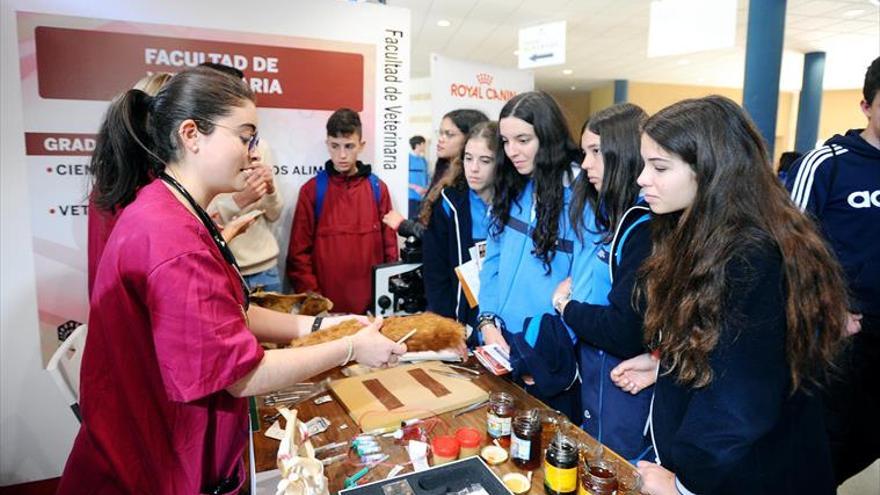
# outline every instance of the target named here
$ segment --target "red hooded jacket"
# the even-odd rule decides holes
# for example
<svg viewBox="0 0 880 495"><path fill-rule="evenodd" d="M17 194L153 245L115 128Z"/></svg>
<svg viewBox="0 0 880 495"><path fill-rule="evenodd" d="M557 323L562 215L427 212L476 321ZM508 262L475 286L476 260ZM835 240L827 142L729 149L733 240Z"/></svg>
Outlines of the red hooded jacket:
<svg viewBox="0 0 880 495"><path fill-rule="evenodd" d="M397 234L380 220L392 207L387 185L379 180L380 200L378 206L369 179L371 167L358 161L356 174L349 176L340 175L329 160L325 165L329 178L319 220L315 220L316 194L316 179L312 178L301 188L296 206L287 257L287 274L296 292L315 291L329 298L334 304L333 311L361 314L370 307L372 292L372 266L398 260Z"/></svg>

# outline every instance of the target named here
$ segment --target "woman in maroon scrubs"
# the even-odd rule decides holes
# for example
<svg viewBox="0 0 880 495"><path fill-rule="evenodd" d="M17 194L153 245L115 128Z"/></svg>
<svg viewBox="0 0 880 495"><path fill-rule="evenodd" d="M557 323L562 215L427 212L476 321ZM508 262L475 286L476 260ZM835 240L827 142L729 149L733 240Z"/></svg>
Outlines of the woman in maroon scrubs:
<svg viewBox="0 0 880 495"><path fill-rule="evenodd" d="M57 493L143 493L160 494L237 493L245 479L241 456L248 436L246 396L281 389L353 359L372 367L392 364L405 349L379 334L380 320L351 337L305 348L263 351L257 340L283 342L310 332L314 319L273 312L247 304L247 291L231 253L204 209L216 194L240 189L250 172L251 156L257 142L257 118L253 94L241 80L209 68L195 68L176 74L154 98L133 89L113 101L102 125L92 163L95 201L100 208L124 207L102 255L92 292L89 329L81 373L81 408L83 420ZM158 179L138 189L139 178L149 175Z"/></svg>

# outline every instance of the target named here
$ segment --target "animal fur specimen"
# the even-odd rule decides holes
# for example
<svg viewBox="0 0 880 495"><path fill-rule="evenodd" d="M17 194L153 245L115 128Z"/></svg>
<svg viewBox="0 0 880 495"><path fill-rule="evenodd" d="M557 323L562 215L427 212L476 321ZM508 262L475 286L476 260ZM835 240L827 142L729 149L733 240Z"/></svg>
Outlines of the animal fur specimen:
<svg viewBox="0 0 880 495"><path fill-rule="evenodd" d="M333 302L317 293L303 293L287 295L274 292L267 292L259 288L250 294L250 301L259 306L276 311L284 313L291 313L309 316L315 316L325 312L329 312L333 306Z"/></svg>
<svg viewBox="0 0 880 495"><path fill-rule="evenodd" d="M455 348L463 343L465 338L465 331L463 326L455 320L427 312L410 316L396 316L385 319L380 332L390 339L396 341L406 335L410 330L417 329L416 333L406 341L407 350L411 352L432 351L437 351ZM305 337L295 340L291 343L292 347L299 347L313 345L334 340L354 334L362 328L362 324L351 319L337 325L312 333Z"/></svg>

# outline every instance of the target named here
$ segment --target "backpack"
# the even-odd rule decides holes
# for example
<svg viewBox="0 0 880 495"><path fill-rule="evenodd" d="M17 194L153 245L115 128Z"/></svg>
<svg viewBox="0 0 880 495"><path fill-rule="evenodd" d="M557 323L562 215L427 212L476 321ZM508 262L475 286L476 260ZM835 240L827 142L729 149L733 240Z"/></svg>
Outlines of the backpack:
<svg viewBox="0 0 880 495"><path fill-rule="evenodd" d="M329 176L325 169L318 172L316 179L316 202L314 212L316 225L319 219L329 183ZM368 177L367 177L372 189L374 198L378 210L381 200L381 194L378 177L371 172Z"/></svg>

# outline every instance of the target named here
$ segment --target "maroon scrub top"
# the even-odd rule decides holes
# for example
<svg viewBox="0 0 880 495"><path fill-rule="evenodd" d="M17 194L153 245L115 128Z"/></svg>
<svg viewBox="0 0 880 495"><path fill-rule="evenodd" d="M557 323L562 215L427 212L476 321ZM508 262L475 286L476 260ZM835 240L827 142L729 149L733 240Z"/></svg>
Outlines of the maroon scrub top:
<svg viewBox="0 0 880 495"><path fill-rule="evenodd" d="M247 325L238 273L226 263L203 224L182 205L161 180L141 188L135 201L123 210L102 254L92 294L89 326L81 374L80 403L83 421L64 471L58 493L117 493L194 494L216 487L222 479L236 475L243 483L242 455L248 436L247 400L231 396L225 389L252 371L262 359L263 351Z"/></svg>

